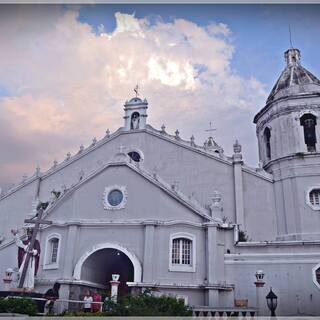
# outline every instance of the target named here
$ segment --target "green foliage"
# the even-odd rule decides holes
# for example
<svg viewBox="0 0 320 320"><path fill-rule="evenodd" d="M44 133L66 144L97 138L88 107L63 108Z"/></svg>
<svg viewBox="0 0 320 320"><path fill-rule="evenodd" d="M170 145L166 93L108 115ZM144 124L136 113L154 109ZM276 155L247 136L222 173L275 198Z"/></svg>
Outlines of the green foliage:
<svg viewBox="0 0 320 320"><path fill-rule="evenodd" d="M104 312L90 313L79 312L75 313L71 313L67 312L62 315L67 316L191 316L192 312L190 308L184 304L184 301L171 296L164 296L157 297L151 294L151 292L146 290L145 292L138 295L129 295L119 299L118 303L115 303L110 300L106 301L103 306Z"/></svg>
<svg viewBox="0 0 320 320"><path fill-rule="evenodd" d="M246 232L241 230L239 230L239 242L247 242L248 240L248 236Z"/></svg>
<svg viewBox="0 0 320 320"><path fill-rule="evenodd" d="M37 307L36 302L29 298L17 298L9 297L7 298L0 298L0 313L11 313L26 314L32 316L37 314Z"/></svg>
<svg viewBox="0 0 320 320"><path fill-rule="evenodd" d="M49 203L50 202L40 202L37 207L37 211L38 210L41 208L44 210L48 207Z"/></svg>
<svg viewBox="0 0 320 320"><path fill-rule="evenodd" d="M61 193L62 192L58 191L53 190L51 193L55 196L56 200L57 199L60 197Z"/></svg>

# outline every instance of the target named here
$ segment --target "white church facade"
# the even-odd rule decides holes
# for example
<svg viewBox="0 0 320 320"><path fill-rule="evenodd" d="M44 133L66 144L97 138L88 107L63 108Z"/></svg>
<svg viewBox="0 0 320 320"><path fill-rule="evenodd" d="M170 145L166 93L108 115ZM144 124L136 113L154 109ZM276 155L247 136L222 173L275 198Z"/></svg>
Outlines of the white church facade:
<svg viewBox="0 0 320 320"><path fill-rule="evenodd" d="M320 81L300 64L300 50L291 48L285 52L286 66L270 95L265 106L254 118L258 137L260 165L256 168L248 167L242 159L241 145L236 141L233 156L225 155L222 148L210 137L203 146L196 145L193 138L188 141L182 139L177 131L170 136L163 125L158 131L147 122L148 101L135 97L124 104L124 125L113 133L107 132L105 137L86 148L81 146L79 152L72 156L68 154L65 160L44 172L37 171L19 185L0 195L0 275L4 276L5 270L17 266L17 249L9 229L23 227L24 219L32 216L39 201L49 203L44 212L45 219L52 221L51 225L41 227L38 237L41 247L39 270L35 279L35 291L44 292L56 281L61 282L60 298L78 300L86 288L107 289L113 273L120 274L119 295L147 288L162 294L171 294L185 299L186 303L197 308L235 308L235 301L247 301L247 308L259 308L259 315L269 315L265 298L271 287L278 297L277 315L320 315L320 166L319 127L320 103ZM260 287L255 285L258 270L263 270L265 286ZM0 291L5 288L1 280Z"/></svg>

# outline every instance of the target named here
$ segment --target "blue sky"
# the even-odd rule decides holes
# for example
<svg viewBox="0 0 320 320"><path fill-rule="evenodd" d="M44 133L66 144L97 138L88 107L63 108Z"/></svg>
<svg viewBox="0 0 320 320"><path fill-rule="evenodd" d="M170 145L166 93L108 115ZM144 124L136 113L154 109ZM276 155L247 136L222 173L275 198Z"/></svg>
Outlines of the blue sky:
<svg viewBox="0 0 320 320"><path fill-rule="evenodd" d="M106 5L85 5L81 7L79 20L91 24L97 31L99 25L103 24L109 33L115 29L115 20L114 13L118 11L130 14L134 13L137 18L154 17L160 16L165 22L170 22L177 18L187 19L194 22L198 25L204 26L211 22L225 23L233 31L232 42L236 49L232 64L235 71L246 77L254 76L264 83L270 90L284 66L283 53L290 46L289 33L289 25L291 29L293 46L301 50L303 64L316 75L320 75L320 60L319 56L320 36L320 5L297 4L293 5L243 4L227 4L197 5L193 4L159 5L154 4L120 5Z"/></svg>
<svg viewBox="0 0 320 320"><path fill-rule="evenodd" d="M224 149L227 156L232 154L232 146L236 138L242 144L245 163L255 167L258 162L257 142L253 117L263 107L267 97L284 67L283 52L290 47L289 33L291 25L293 45L301 50L303 66L320 78L319 48L320 44L320 5L233 5L167 5L144 4L132 5L89 4L91 5L0 5L0 132L0 187L18 179L23 175L31 175L38 164L44 171L51 167L53 160L63 161L67 152L77 153L80 145L89 146L93 137L102 138L107 128L113 132L122 126L123 102L133 96L133 88L139 83L141 95L149 100L148 123L158 129L165 123L168 132L172 134L178 129L182 138L188 140L194 134L196 143L201 146L208 135L209 121L215 126L214 138Z"/></svg>

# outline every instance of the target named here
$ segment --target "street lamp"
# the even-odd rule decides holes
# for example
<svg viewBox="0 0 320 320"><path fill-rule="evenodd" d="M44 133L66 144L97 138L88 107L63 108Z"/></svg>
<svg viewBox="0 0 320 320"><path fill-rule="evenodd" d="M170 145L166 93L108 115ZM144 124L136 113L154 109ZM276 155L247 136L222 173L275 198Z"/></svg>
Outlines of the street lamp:
<svg viewBox="0 0 320 320"><path fill-rule="evenodd" d="M270 291L266 297L267 301L267 303L268 307L271 312L271 316L273 317L277 316L275 314L275 311L277 307L277 297L273 291L272 292L272 288L270 288Z"/></svg>

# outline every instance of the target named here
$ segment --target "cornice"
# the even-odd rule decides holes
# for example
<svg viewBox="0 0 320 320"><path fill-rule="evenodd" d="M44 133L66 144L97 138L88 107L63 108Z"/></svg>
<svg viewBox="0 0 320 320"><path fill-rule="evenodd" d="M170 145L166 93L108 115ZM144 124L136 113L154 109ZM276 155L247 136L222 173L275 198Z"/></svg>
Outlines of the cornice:
<svg viewBox="0 0 320 320"><path fill-rule="evenodd" d="M309 98L320 97L320 93L304 93L306 94L294 95L293 95L281 97L275 100L270 103L266 104L255 116L253 122L254 123L256 124L263 115L269 110L277 103L281 101L297 100L302 99Z"/></svg>

